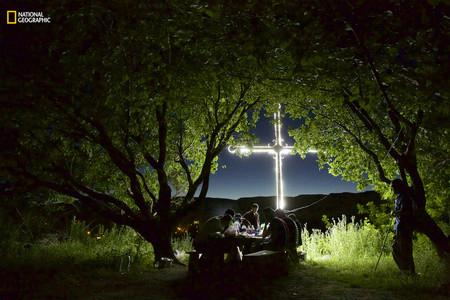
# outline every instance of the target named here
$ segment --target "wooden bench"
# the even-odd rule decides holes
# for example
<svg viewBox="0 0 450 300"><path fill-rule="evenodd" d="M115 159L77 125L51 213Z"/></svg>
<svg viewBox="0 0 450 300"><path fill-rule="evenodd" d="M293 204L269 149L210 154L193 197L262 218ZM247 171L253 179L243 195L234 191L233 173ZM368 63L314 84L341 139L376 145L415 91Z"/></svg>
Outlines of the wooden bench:
<svg viewBox="0 0 450 300"><path fill-rule="evenodd" d="M286 251L277 251L263 250L244 255L243 260L245 270L251 273L255 274L259 274L269 276L273 276L286 275L288 272L288 255Z"/></svg>
<svg viewBox="0 0 450 300"><path fill-rule="evenodd" d="M203 252L194 250L186 252L189 256L188 265L188 273L191 275L207 274L213 272L218 272L224 269L228 263L225 262L225 257L229 254L225 253L221 255L217 255L221 253L215 253L212 257L211 255L207 255Z"/></svg>
<svg viewBox="0 0 450 300"><path fill-rule="evenodd" d="M202 259L203 253L194 250L186 252L189 256L188 267L188 274L197 278L199 276L207 276L219 272L227 272L228 269L232 267L233 272L239 270L246 274L244 277L250 276L275 277L289 274L288 273L288 268L289 264L287 251L278 251L264 250L246 254L243 256L243 260L237 264L230 265L226 263L220 266L207 259Z"/></svg>

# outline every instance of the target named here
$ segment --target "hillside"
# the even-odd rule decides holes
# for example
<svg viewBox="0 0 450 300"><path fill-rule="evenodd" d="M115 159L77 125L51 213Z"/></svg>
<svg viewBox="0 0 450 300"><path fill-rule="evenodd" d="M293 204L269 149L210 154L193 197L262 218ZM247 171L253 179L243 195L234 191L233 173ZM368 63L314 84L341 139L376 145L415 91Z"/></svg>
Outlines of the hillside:
<svg viewBox="0 0 450 300"><path fill-rule="evenodd" d="M371 201L379 204L380 198L376 192L370 191L358 193L334 193L327 196L322 194L308 195L301 195L294 197L286 197L286 210L294 210L301 223L307 223L309 228L314 228L325 229L321 220L324 214L331 218L339 217L344 214L348 216L355 216L359 219L364 216L358 215L357 204L365 204ZM252 203L258 203L261 209L265 207L270 207L275 208L275 197L248 197L235 200L220 198L207 198L205 202L200 204L198 208L192 211L181 223L186 224L190 223L195 220L202 222L213 216L223 214L227 208L231 208L240 213L243 213L250 209ZM309 205L312 205L303 209L295 210ZM323 200L316 202L321 199Z"/></svg>

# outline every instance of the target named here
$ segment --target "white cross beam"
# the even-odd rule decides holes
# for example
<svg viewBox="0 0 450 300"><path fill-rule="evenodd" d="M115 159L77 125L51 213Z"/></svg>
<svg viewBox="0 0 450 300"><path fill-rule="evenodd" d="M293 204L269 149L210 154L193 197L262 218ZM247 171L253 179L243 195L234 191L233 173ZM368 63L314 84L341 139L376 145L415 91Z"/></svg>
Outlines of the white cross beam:
<svg viewBox="0 0 450 300"><path fill-rule="evenodd" d="M240 153L246 155L253 153L267 153L272 155L275 160L276 196L276 209L283 209L285 205L283 187L282 164L282 160L285 155L291 155L295 154L293 150L294 148L293 146L289 146L285 144L281 134L281 128L282 126L280 109L281 111L281 105L279 105L278 110L274 115L274 122L275 140L273 141L273 145L261 146L254 146L250 147L246 146L229 146L228 149L230 153ZM307 152L315 153L315 150L310 150Z"/></svg>

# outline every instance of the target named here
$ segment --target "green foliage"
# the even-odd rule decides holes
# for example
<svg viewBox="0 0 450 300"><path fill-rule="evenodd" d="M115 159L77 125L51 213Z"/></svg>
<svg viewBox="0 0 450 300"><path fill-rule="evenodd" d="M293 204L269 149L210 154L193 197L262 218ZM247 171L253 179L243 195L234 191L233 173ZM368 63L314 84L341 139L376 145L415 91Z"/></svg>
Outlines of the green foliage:
<svg viewBox="0 0 450 300"><path fill-rule="evenodd" d="M119 270L120 260L129 254L132 259L132 268L151 268L154 259L152 246L132 229L128 227L114 225L108 229L101 225L92 228L85 222L74 219L65 233L49 233L33 241L23 239L17 231L8 232L4 227L0 230L4 233L0 246L3 256L2 264L6 268L16 268L22 266L30 267L36 269L54 269L60 265L72 266L103 268ZM173 248L176 253L176 257L187 264L188 258L187 252L192 250L192 239L187 235L172 241Z"/></svg>
<svg viewBox="0 0 450 300"><path fill-rule="evenodd" d="M184 235L178 238L174 238L172 241L172 246L175 252L177 258L182 262L186 264L188 263L189 255L186 253L193 250L193 241L189 236L188 234L184 234Z"/></svg>
<svg viewBox="0 0 450 300"><path fill-rule="evenodd" d="M418 235L414 241L414 256L416 267L416 271L420 273L420 277L412 278L400 274L391 255L391 246L393 235L390 231L381 231L366 220L362 223L355 223L352 219L349 223L345 216L337 220L333 220L331 225L325 233L314 229L310 234L305 228L302 232L302 250L306 252L308 263L321 267L315 273L320 277L347 282L353 285L374 288L387 288L391 289L400 288L420 289L433 287L437 287L447 279L448 272L445 268L445 261L440 260L430 241L424 235ZM383 252L377 270L374 271L386 234L388 234Z"/></svg>
<svg viewBox="0 0 450 300"><path fill-rule="evenodd" d="M297 65L296 72L284 74L291 79L283 85L278 83L279 90L284 90L288 113L299 120L301 127L292 129L289 133L295 138L297 151L303 156L311 148L319 150L318 159L320 167L327 168L331 174L357 183L359 190L369 186L380 192L384 200L391 201L392 195L388 185L382 182L380 169L384 170L385 177L392 179L401 175L398 161L389 154L388 146L403 154L410 150L408 138L413 130L411 124L418 124L417 135L412 140L416 148L410 155L410 164L417 164L432 214L448 222L449 200L448 175L449 123L449 88L445 81L448 76L448 61L441 54L448 52L448 30L450 25L445 15L443 6L429 6L423 3L413 2L401 6L393 0L373 5L366 0L354 4L335 2L326 8L321 5L298 5L311 19L293 14L284 16L287 20L308 23L304 30L311 33L310 47L306 50L300 45L295 45L288 51ZM357 103L379 127L380 132L368 125L367 118L359 118L349 103ZM392 121L393 109L402 116L400 121ZM382 145L379 138L383 134L389 145ZM410 18L421 20L412 26ZM447 31L436 30L436 23ZM419 111L423 112L423 121L419 121ZM279 30L292 32L287 26ZM374 155L379 159L378 163L373 160Z"/></svg>
<svg viewBox="0 0 450 300"><path fill-rule="evenodd" d="M13 237L7 241L7 245L2 249L4 254L3 264L7 267L13 268L21 265L38 269L51 269L56 268L60 265L65 265L68 267L78 265L87 267L110 268L118 270L121 258L125 255L131 255L133 262L143 266L152 264L153 258L153 250L150 244L146 242L132 229L125 227L114 226L110 229L105 229L101 226L95 231L89 228L85 222L74 220L73 221L66 235L54 234L48 234L44 237L32 243L27 243L21 242Z"/></svg>
<svg viewBox="0 0 450 300"><path fill-rule="evenodd" d="M333 219L332 222L328 222L327 231L322 233L320 230L314 230L310 234L305 228L302 232L303 249L307 254L310 259L315 259L325 255L346 260L350 260L354 257L363 257L375 256L381 247L383 237L379 231L370 223L366 220L362 223L355 223L354 218L349 222L344 214L342 217L337 220Z"/></svg>
<svg viewBox="0 0 450 300"><path fill-rule="evenodd" d="M218 154L228 144L255 141L249 131L255 124L262 105L269 114L280 102L285 104L287 113L302 125L289 131L296 142L296 149L303 157L309 148L317 149L319 166L346 180L356 182L359 189L371 187L379 192L386 201L380 209L371 206L367 208L374 223L379 225L387 222L386 209L392 205L392 192L386 183L401 174L400 161L388 153L392 150L407 154L408 163L419 170L414 179L423 183L431 213L442 221L449 221L450 146L448 64L449 23L443 2L436 6L414 1L399 4L397 0L374 3L369 1L331 2L324 5L316 1L289 2L237 1L229 4L177 1L114 1L71 5L65 1L50 3L48 9L55 27L19 27L12 40L23 39L29 47L22 47L21 42L8 44L0 70L2 77L2 140L0 176L22 188L44 186L68 197L81 199L93 209L120 224L136 224L142 215L150 224L169 219L188 206L201 185L205 197L210 173L218 169ZM355 103L368 114L360 119L353 109ZM184 200L170 201L173 195L186 195ZM380 128L366 125L369 117ZM385 136L388 145L380 143L380 136ZM1 31L0 35L10 38L9 31ZM397 121L392 121L393 111L397 113Z"/></svg>
<svg viewBox="0 0 450 300"><path fill-rule="evenodd" d="M322 219L321 219L324 224L326 228L330 228L332 225L332 224L329 219L326 215L322 215Z"/></svg>
<svg viewBox="0 0 450 300"><path fill-rule="evenodd" d="M62 207L52 202L52 205L46 205L50 203L43 203L43 200L51 197L48 193L33 192L35 193L26 193L20 196L3 197L0 206L0 235L3 237L0 240L0 249L11 241L22 243L31 243L41 238L50 232L58 232L62 230L60 222L64 217Z"/></svg>
<svg viewBox="0 0 450 300"><path fill-rule="evenodd" d="M181 1L139 3L117 0L106 3L89 3L71 6L66 2L49 4L48 10L55 25L42 32L38 29L24 29L24 38L43 38L41 42L23 50L29 61L23 64L17 56L14 62L2 61L1 72L6 74L5 87L8 95L3 99L15 105L1 105L3 118L1 124L7 134L2 135L2 144L9 145L0 152L1 175L14 185L29 188L39 186L78 200L92 211L118 224L132 226L156 247L161 239L167 243L171 225L190 208L196 195L203 199L208 189L209 175L218 169L218 154L230 143L251 139L249 132L257 121L258 113L248 116L252 110L258 112L265 101L260 98L259 77L259 63L250 50L239 42L246 40L246 35L235 35L243 26L250 30L251 20L246 20L243 25L231 21L232 15L213 14L206 5L194 5ZM184 196L183 201L172 201L174 196ZM159 234L166 235L166 239L155 238ZM23 82L22 75L33 80ZM14 45L6 50L14 53Z"/></svg>
<svg viewBox="0 0 450 300"><path fill-rule="evenodd" d="M363 214L367 214L370 222L379 228L390 228L393 218L393 217L390 213L393 209L393 201L391 202L383 202L378 205L372 202L368 202L365 206L359 204L357 205L358 213Z"/></svg>

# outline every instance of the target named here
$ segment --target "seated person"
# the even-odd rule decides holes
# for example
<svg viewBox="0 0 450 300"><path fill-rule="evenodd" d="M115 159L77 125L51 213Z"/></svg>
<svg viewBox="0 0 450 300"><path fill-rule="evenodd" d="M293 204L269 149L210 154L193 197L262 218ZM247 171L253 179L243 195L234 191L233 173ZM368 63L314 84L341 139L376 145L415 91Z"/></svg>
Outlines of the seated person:
<svg viewBox="0 0 450 300"><path fill-rule="evenodd" d="M238 251L237 247L233 243L223 237L231 236L235 236L237 231L233 230L232 221L232 217L228 214L224 214L226 215L213 217L207 220L200 228L194 241L193 245L196 250L204 254L202 258L206 260L214 261L218 263L223 263L223 253L232 253L234 257Z"/></svg>
<svg viewBox="0 0 450 300"><path fill-rule="evenodd" d="M288 217L294 221L297 227L298 232L296 240L296 244L298 245L300 245L302 244L301 235L301 231L302 227L299 220L298 220L297 216L293 213L289 214Z"/></svg>
<svg viewBox="0 0 450 300"><path fill-rule="evenodd" d="M241 221L241 215L239 214L235 214L230 226L228 227L224 233L225 236L236 236L238 235L240 231Z"/></svg>
<svg viewBox="0 0 450 300"><path fill-rule="evenodd" d="M285 214L282 218L286 223L289 229L288 238L286 246L286 250L287 250L290 258L293 262L298 263L299 259L299 257L297 251L297 247L299 244L299 229L297 224L293 218Z"/></svg>
<svg viewBox="0 0 450 300"><path fill-rule="evenodd" d="M289 239L289 229L288 225L285 220L275 215L275 211L271 208L265 208L263 211L264 216L267 224L263 234L264 239L260 246L264 249L276 251L285 250L287 244Z"/></svg>
<svg viewBox="0 0 450 300"><path fill-rule="evenodd" d="M212 238L224 236L227 229L230 227L232 219L230 215L226 214L222 216L216 216L209 219L200 227L198 232L194 241L194 247L197 248L197 246L201 247L208 243L208 241Z"/></svg>
<svg viewBox="0 0 450 300"><path fill-rule="evenodd" d="M281 209L277 209L275 212L275 217L281 218L281 219L285 221L289 229L289 234L288 243L295 246L299 245L300 236L300 229L298 220L295 214L291 213L292 214L287 215L285 211Z"/></svg>
<svg viewBox="0 0 450 300"><path fill-rule="evenodd" d="M249 221L253 226L254 230L259 230L260 226L260 221L258 212L259 206L257 203L253 203L252 206L251 210L250 210L245 213L244 212L243 218Z"/></svg>
<svg viewBox="0 0 450 300"><path fill-rule="evenodd" d="M251 233L255 232L255 228L253 226L249 221L244 218L242 218L241 221L240 232L244 232Z"/></svg>
<svg viewBox="0 0 450 300"><path fill-rule="evenodd" d="M232 226L229 227L231 227L236 231L236 235L240 233L244 233L245 232L250 233L254 231L254 229L251 223L247 220L242 217L241 214L237 213L234 217L234 221Z"/></svg>
<svg viewBox="0 0 450 300"><path fill-rule="evenodd" d="M224 214L226 215L230 215L233 220L235 216L235 211L232 209L230 208L226 210Z"/></svg>

